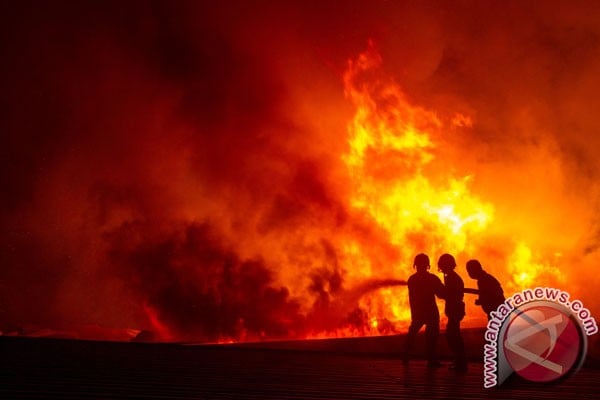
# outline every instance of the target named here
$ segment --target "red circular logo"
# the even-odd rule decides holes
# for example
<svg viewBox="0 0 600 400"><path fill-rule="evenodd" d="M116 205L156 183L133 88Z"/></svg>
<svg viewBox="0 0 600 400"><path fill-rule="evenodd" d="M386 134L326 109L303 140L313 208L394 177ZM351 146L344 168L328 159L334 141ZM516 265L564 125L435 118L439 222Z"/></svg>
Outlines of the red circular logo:
<svg viewBox="0 0 600 400"><path fill-rule="evenodd" d="M551 381L566 375L580 358L582 350L581 332L579 327L569 312L558 307L554 303L542 302L537 303L523 309L519 309L510 321L504 336L504 347L506 359L514 371L520 376L530 381L543 382Z"/></svg>

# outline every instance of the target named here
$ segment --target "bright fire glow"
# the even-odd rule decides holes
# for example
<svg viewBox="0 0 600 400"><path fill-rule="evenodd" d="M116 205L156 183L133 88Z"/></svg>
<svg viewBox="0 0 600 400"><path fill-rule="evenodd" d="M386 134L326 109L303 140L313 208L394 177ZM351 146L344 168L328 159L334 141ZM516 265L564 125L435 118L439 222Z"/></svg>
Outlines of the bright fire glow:
<svg viewBox="0 0 600 400"><path fill-rule="evenodd" d="M433 112L411 105L406 96L394 82L377 75L382 60L372 47L355 61L351 61L344 77L346 95L356 108L355 115L348 128L349 151L343 158L350 174L352 191L349 203L358 212L364 212L385 232L390 242L402 253L400 265L395 266L395 273L406 278L411 272L412 257L418 252L425 251L432 255L432 259L443 252L459 253L466 250L470 236L483 231L493 219L494 207L470 193L469 186L471 176L456 177L449 175L435 184L426 174L425 169L429 163L435 162L434 150L436 146L432 133L441 134L445 128L442 122ZM361 308L368 310L372 328L377 328L379 318L391 321L397 330L405 328L410 318L406 289L388 288L364 296L360 301ZM364 256L363 262L348 269L348 278L370 277L377 276L377 272ZM357 247L348 246L346 257L351 259L357 256ZM461 117L462 124L467 124L469 117Z"/></svg>
<svg viewBox="0 0 600 400"><path fill-rule="evenodd" d="M470 258L478 258L495 216L495 205L473 193L471 187L477 176L467 170L463 175L455 174L438 156L444 152L440 143L453 129L468 129L475 125L471 117L458 113L446 119L427 109L413 105L400 86L381 71L382 58L372 46L355 60L350 60L343 78L346 97L354 107L354 115L347 127L347 150L338 156L344 167L347 181L341 183L347 197L342 199L351 219L361 222L364 232L330 231L318 224L296 229L288 235L266 236L257 241L247 240L248 255L254 250L263 255L270 254L269 264L285 266L278 269L278 280L300 304L300 308L307 319L303 338L343 337L394 334L406 331L410 318L407 288L390 280L406 279L413 273L412 264L415 253L424 252L430 255L433 273L436 269L437 257L446 252L456 255L460 272L468 288L476 285L464 272L464 262ZM523 240L507 246L515 246L502 269L491 270L502 282L506 292L517 290L554 278L558 273L551 260L540 262ZM464 326L481 326L486 323L484 313L473 305L474 297L464 298L468 308ZM243 335L220 337L219 342L269 339L269 335L262 331L252 334L242 325ZM333 264L334 270L321 266L324 262ZM327 246L320 238L329 234ZM236 237L240 247L244 246L243 238ZM377 249L386 249L382 255ZM284 320L290 316L280 315Z"/></svg>
<svg viewBox="0 0 600 400"><path fill-rule="evenodd" d="M382 230L390 243L397 248L400 254L398 263L390 269L374 264L366 249L356 243L348 242L342 247L346 282L350 285L388 273L406 278L413 272L411 268L412 257L420 251L430 254L434 271L437 256L444 252L476 259L479 250L473 243L487 234L487 230L494 221L494 206L471 192L470 185L475 177L470 174L455 176L448 171L441 175L427 168L436 161L437 138L442 137L452 127L470 128L474 123L468 115L456 114L445 124L434 112L413 105L395 82L385 77L380 71L382 59L372 47L355 60L349 61L344 78L346 96L355 107L355 114L348 126L348 152L342 156L350 178L349 206L357 213L363 213ZM359 308L350 327L316 333L312 337L371 335L406 331L410 318L406 287L389 287L365 293L359 300ZM505 291L518 290L556 278L559 274L557 268L550 263L536 262L527 244L520 240L515 246L505 271L498 271ZM469 313L465 322L481 325L483 314L472 305L474 299L467 295L465 299ZM463 264L460 272L467 287L476 285L466 274Z"/></svg>

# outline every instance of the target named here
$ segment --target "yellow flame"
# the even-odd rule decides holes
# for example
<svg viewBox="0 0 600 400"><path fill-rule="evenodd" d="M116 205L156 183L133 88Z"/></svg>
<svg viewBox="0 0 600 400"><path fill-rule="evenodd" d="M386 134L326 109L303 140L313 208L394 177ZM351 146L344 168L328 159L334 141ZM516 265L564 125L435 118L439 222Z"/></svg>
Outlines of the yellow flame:
<svg viewBox="0 0 600 400"><path fill-rule="evenodd" d="M536 259L532 251L525 242L518 242L514 251L508 261L508 270L513 278L515 290L521 290L527 288L532 288L540 285L544 282L551 280L562 282L563 278L555 264L551 262L546 262ZM555 253L555 258L561 258L561 253Z"/></svg>
<svg viewBox="0 0 600 400"><path fill-rule="evenodd" d="M378 322L377 318L372 318L371 321L371 327L376 329L378 326Z"/></svg>
<svg viewBox="0 0 600 400"><path fill-rule="evenodd" d="M408 234L421 231L443 239L441 245L449 251L460 251L465 248L467 236L471 233L482 231L492 219L494 208L470 194L468 186L471 176L459 178L449 177L444 184L433 185L423 172L423 168L435 158L432 152L436 145L431 136L430 131L440 132L444 126L435 113L412 105L396 84L379 80L360 80L361 75L380 65L381 59L372 49L350 64L345 77L346 93L357 109L349 128L349 150L344 159L354 182L353 193L350 202L354 208L366 211L380 226L388 231L393 244L404 245ZM461 115L454 117L454 123L470 124L470 118Z"/></svg>
<svg viewBox="0 0 600 400"><path fill-rule="evenodd" d="M382 62L380 57L372 48L354 61L350 61L344 78L346 95L357 109L348 127L348 152L342 157L351 178L350 205L355 211L365 214L380 228L387 233L390 243L398 247L406 267L417 252L459 252L465 250L471 237L485 229L493 219L494 208L470 193L469 186L473 176L456 177L449 175L434 184L424 169L435 159L436 142L433 137L445 134L443 122L434 112L412 105L399 86L375 73ZM380 328L382 319L392 320L398 326L410 320L406 289L388 288L365 296L360 300L360 306L369 311L370 329ZM347 245L344 258L348 260L348 278L355 276L372 277L373 267L364 256L360 261L360 254L365 251L357 245ZM449 123L453 126L472 126L471 118L457 113ZM409 267L400 272L405 275L411 272Z"/></svg>

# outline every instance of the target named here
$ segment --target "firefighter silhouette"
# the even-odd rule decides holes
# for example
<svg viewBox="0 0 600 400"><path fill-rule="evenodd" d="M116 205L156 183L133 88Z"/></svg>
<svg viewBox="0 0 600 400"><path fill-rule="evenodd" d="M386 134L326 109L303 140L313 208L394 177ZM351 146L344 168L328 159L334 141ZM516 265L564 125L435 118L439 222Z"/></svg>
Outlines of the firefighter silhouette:
<svg viewBox="0 0 600 400"><path fill-rule="evenodd" d="M444 273L445 299L445 313L448 319L446 330L446 336L449 347L453 355L454 362L449 368L458 372L466 372L467 366L463 339L460 329L460 323L465 315L465 305L463 301L464 292L464 284L462 278L455 272L456 263L453 256L447 253L440 256L438 263L438 269Z"/></svg>
<svg viewBox="0 0 600 400"><path fill-rule="evenodd" d="M480 305L485 313L488 315L489 320L491 317L490 313L498 308L499 305L503 303L505 299L501 285L497 279L485 271L478 260L473 259L466 262L466 268L469 276L477 281L478 290L465 290L465 293L471 293L478 294L479 298L475 302L476 305Z"/></svg>
<svg viewBox="0 0 600 400"><path fill-rule="evenodd" d="M439 334L439 328L440 317L438 308L435 299L436 296L440 298L444 298L444 287L440 279L435 275L429 272L430 264L429 257L425 254L421 253L415 257L413 266L417 270L407 281L411 314L411 323L406 337L403 360L406 364L409 360L411 347L418 332L425 324L426 354L428 362L428 367L435 368L440 366L437 356L437 342Z"/></svg>

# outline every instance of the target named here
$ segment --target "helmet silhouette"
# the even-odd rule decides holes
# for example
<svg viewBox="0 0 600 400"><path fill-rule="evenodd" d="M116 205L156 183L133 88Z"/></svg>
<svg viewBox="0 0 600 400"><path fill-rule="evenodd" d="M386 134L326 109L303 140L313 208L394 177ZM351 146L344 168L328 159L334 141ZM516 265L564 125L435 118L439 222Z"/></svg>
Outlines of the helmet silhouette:
<svg viewBox="0 0 600 400"><path fill-rule="evenodd" d="M456 262L453 256L447 253L441 255L438 261L438 266L440 270L444 271L448 271L454 269L456 266Z"/></svg>
<svg viewBox="0 0 600 400"><path fill-rule="evenodd" d="M482 271L482 267L479 261L475 259L471 259L473 260L469 260L466 264L466 268L469 274L476 274Z"/></svg>
<svg viewBox="0 0 600 400"><path fill-rule="evenodd" d="M423 268L427 269L430 265L430 261L428 256L424 253L420 253L415 257L413 266L418 269L423 269Z"/></svg>

